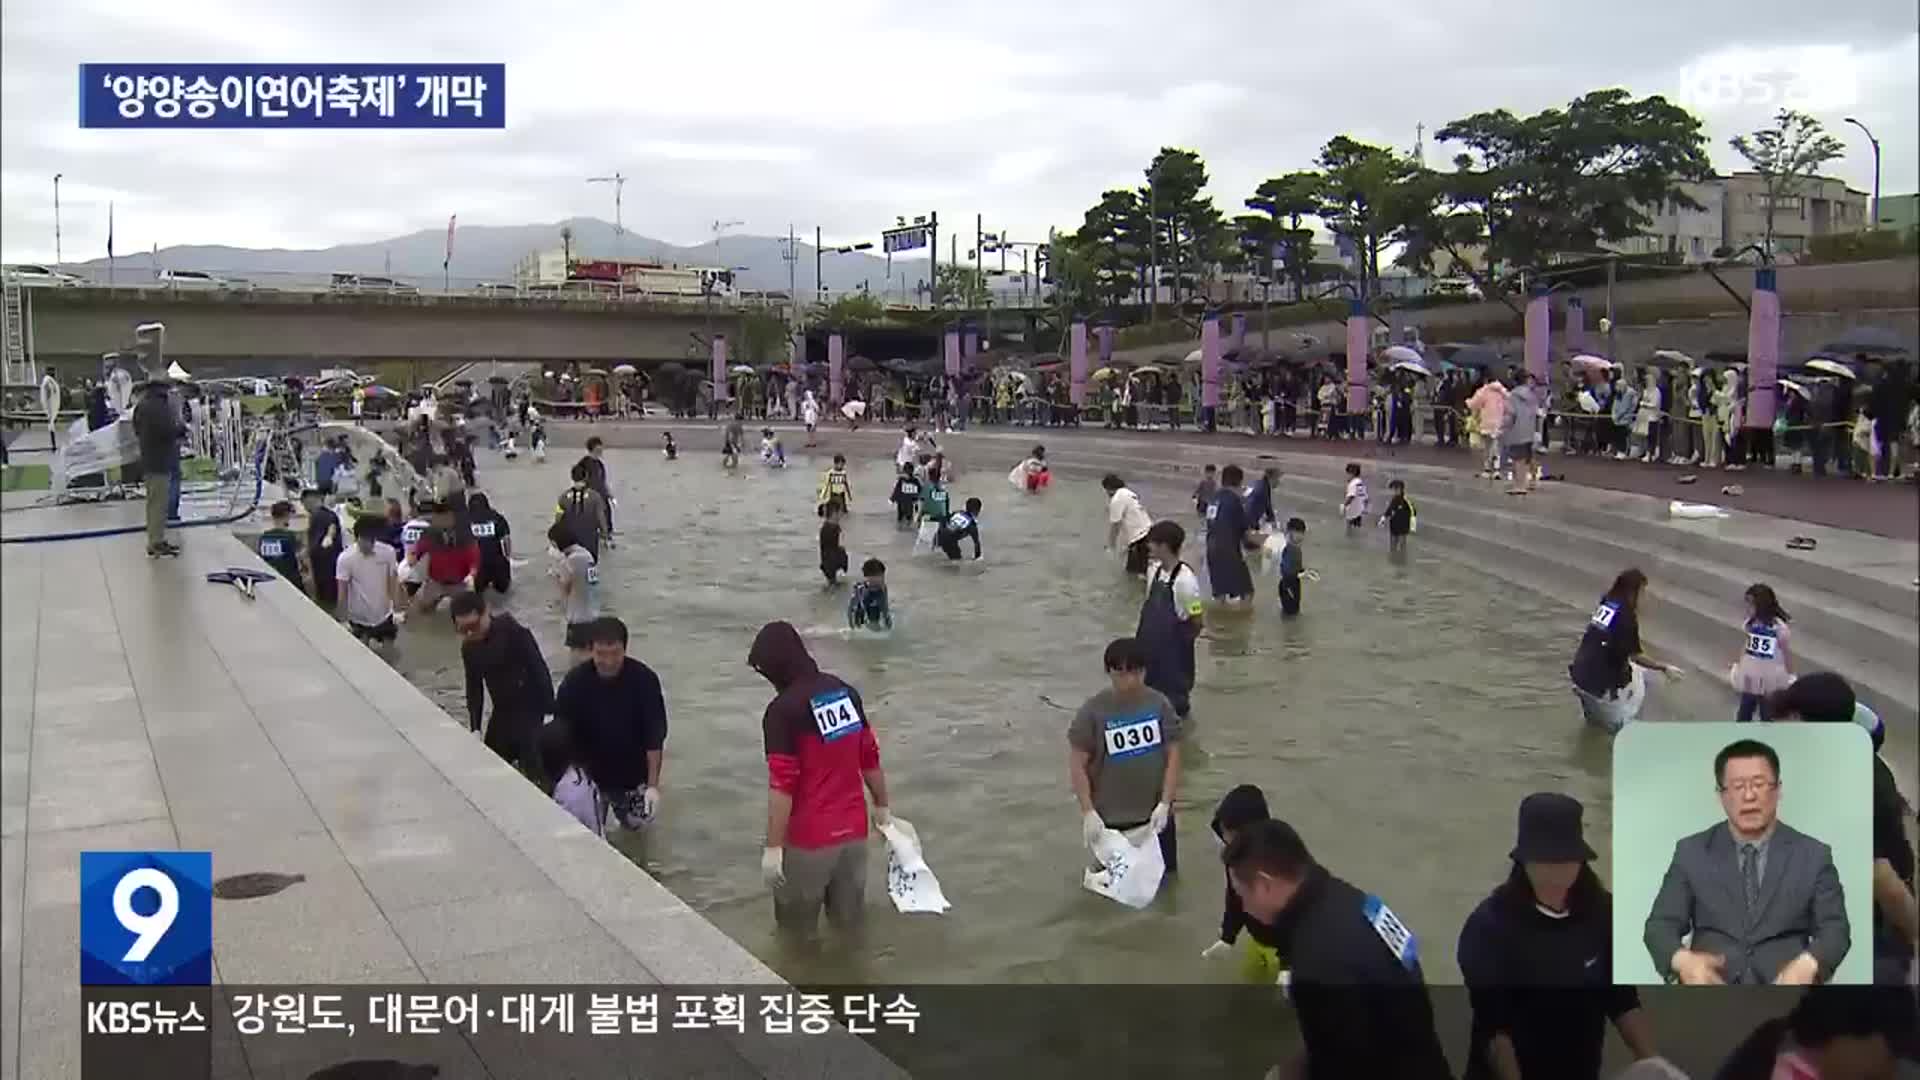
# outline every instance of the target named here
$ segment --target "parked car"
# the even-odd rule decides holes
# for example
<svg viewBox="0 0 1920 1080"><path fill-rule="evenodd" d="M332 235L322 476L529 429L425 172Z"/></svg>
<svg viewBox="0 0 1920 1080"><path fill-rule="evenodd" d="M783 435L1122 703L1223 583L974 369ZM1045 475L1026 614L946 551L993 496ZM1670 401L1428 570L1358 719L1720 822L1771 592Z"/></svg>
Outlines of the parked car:
<svg viewBox="0 0 1920 1080"><path fill-rule="evenodd" d="M360 293L384 293L402 295L418 294L418 287L384 276L344 273L334 273L329 287L332 291Z"/></svg>
<svg viewBox="0 0 1920 1080"><path fill-rule="evenodd" d="M158 273L161 286L173 289L208 290L226 289L229 284L223 279L208 272L193 270L162 270Z"/></svg>
<svg viewBox="0 0 1920 1080"><path fill-rule="evenodd" d="M494 297L509 297L518 295L519 289L512 284L484 282L476 286L474 291L480 295Z"/></svg>
<svg viewBox="0 0 1920 1080"><path fill-rule="evenodd" d="M3 269L6 279L23 286L42 286L61 287L85 285L86 281L81 277L40 264L10 264Z"/></svg>
<svg viewBox="0 0 1920 1080"><path fill-rule="evenodd" d="M1431 295L1462 297L1478 300L1484 298L1480 286L1469 277L1435 279L1428 288Z"/></svg>

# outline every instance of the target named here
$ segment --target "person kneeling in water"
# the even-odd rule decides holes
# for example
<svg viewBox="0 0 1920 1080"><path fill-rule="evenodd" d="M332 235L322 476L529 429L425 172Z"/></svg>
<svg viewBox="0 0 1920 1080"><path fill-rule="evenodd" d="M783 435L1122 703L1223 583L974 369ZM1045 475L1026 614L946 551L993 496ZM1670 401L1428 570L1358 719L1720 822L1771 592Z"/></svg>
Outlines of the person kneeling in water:
<svg viewBox="0 0 1920 1080"><path fill-rule="evenodd" d="M1041 445L1036 445L1029 456L1016 466L1009 476L1009 482L1017 489L1021 489L1029 493L1037 493L1050 485L1050 470L1045 459L1045 448Z"/></svg>
<svg viewBox="0 0 1920 1080"><path fill-rule="evenodd" d="M886 566L878 558L869 558L862 565L863 578L854 588L848 604L848 620L852 629L892 630L893 621L885 578Z"/></svg>
<svg viewBox="0 0 1920 1080"><path fill-rule="evenodd" d="M978 524L982 503L978 498L968 498L965 503L965 511L950 515L939 524L935 539L936 546L944 552L949 560L957 561L962 558L960 542L963 538L971 538L973 546L973 559L978 560L982 555Z"/></svg>
<svg viewBox="0 0 1920 1080"><path fill-rule="evenodd" d="M787 465L783 444L771 428L764 428L762 434L760 453L762 463L770 467L783 468Z"/></svg>

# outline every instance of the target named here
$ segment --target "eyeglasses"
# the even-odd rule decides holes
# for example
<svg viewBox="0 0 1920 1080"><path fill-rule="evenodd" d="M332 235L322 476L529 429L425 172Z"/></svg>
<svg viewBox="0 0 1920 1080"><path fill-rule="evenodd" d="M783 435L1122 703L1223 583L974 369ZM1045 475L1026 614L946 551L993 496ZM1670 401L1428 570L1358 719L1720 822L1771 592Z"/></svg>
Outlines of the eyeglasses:
<svg viewBox="0 0 1920 1080"><path fill-rule="evenodd" d="M1777 788L1778 782L1774 780L1754 779L1756 780L1739 780L1721 786L1720 791L1725 792L1731 792L1738 795L1755 794L1762 795Z"/></svg>

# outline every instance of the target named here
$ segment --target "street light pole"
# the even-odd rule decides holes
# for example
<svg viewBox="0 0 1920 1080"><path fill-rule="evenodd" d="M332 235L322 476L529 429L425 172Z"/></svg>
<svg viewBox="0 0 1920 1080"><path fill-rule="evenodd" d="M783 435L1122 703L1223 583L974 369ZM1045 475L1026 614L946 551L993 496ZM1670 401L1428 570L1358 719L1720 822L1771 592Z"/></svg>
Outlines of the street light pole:
<svg viewBox="0 0 1920 1080"><path fill-rule="evenodd" d="M616 299L624 299L624 235L622 201L624 184L628 178L617 171L608 176L588 178L587 183L612 183L615 191L616 223Z"/></svg>
<svg viewBox="0 0 1920 1080"><path fill-rule="evenodd" d="M59 187L63 174L57 172L53 177L53 198L56 250L55 265L57 269L62 261L61 226L61 217L59 191Z"/></svg>
<svg viewBox="0 0 1920 1080"><path fill-rule="evenodd" d="M1872 229L1878 230L1880 226L1880 188L1881 166L1881 149L1879 141L1861 121L1852 117L1847 117L1844 121L1858 127L1865 133L1872 147L1874 162L1873 192L1871 206Z"/></svg>

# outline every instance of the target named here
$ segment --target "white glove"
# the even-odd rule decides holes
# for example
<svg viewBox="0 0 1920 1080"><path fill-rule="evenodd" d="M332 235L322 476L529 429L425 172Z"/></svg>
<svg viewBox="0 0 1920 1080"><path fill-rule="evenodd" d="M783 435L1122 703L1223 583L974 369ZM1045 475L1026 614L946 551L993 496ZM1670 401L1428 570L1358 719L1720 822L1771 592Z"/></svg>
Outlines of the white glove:
<svg viewBox="0 0 1920 1080"><path fill-rule="evenodd" d="M657 815L661 799L660 789L656 786L648 786L643 789L641 796L641 818L643 822L651 822Z"/></svg>
<svg viewBox="0 0 1920 1080"><path fill-rule="evenodd" d="M877 829L883 829L891 823L893 819L889 806L877 805L873 808L872 815L873 826Z"/></svg>
<svg viewBox="0 0 1920 1080"><path fill-rule="evenodd" d="M1209 959L1229 953L1232 947L1229 943L1221 940L1215 940L1202 951L1201 955L1202 959Z"/></svg>
<svg viewBox="0 0 1920 1080"><path fill-rule="evenodd" d="M1171 805L1165 801L1160 801L1154 808L1150 816L1149 823L1152 832L1157 835L1167 827L1171 812Z"/></svg>
<svg viewBox="0 0 1920 1080"><path fill-rule="evenodd" d="M396 610L391 613L391 617L396 626L403 625L406 620L407 612L403 610Z"/></svg>
<svg viewBox="0 0 1920 1080"><path fill-rule="evenodd" d="M1106 828L1106 824L1096 810L1089 810L1083 815L1082 822L1084 843L1091 848L1099 836Z"/></svg>
<svg viewBox="0 0 1920 1080"><path fill-rule="evenodd" d="M780 889L786 882L783 866L783 847L768 847L763 850L761 865L763 880L770 889Z"/></svg>

